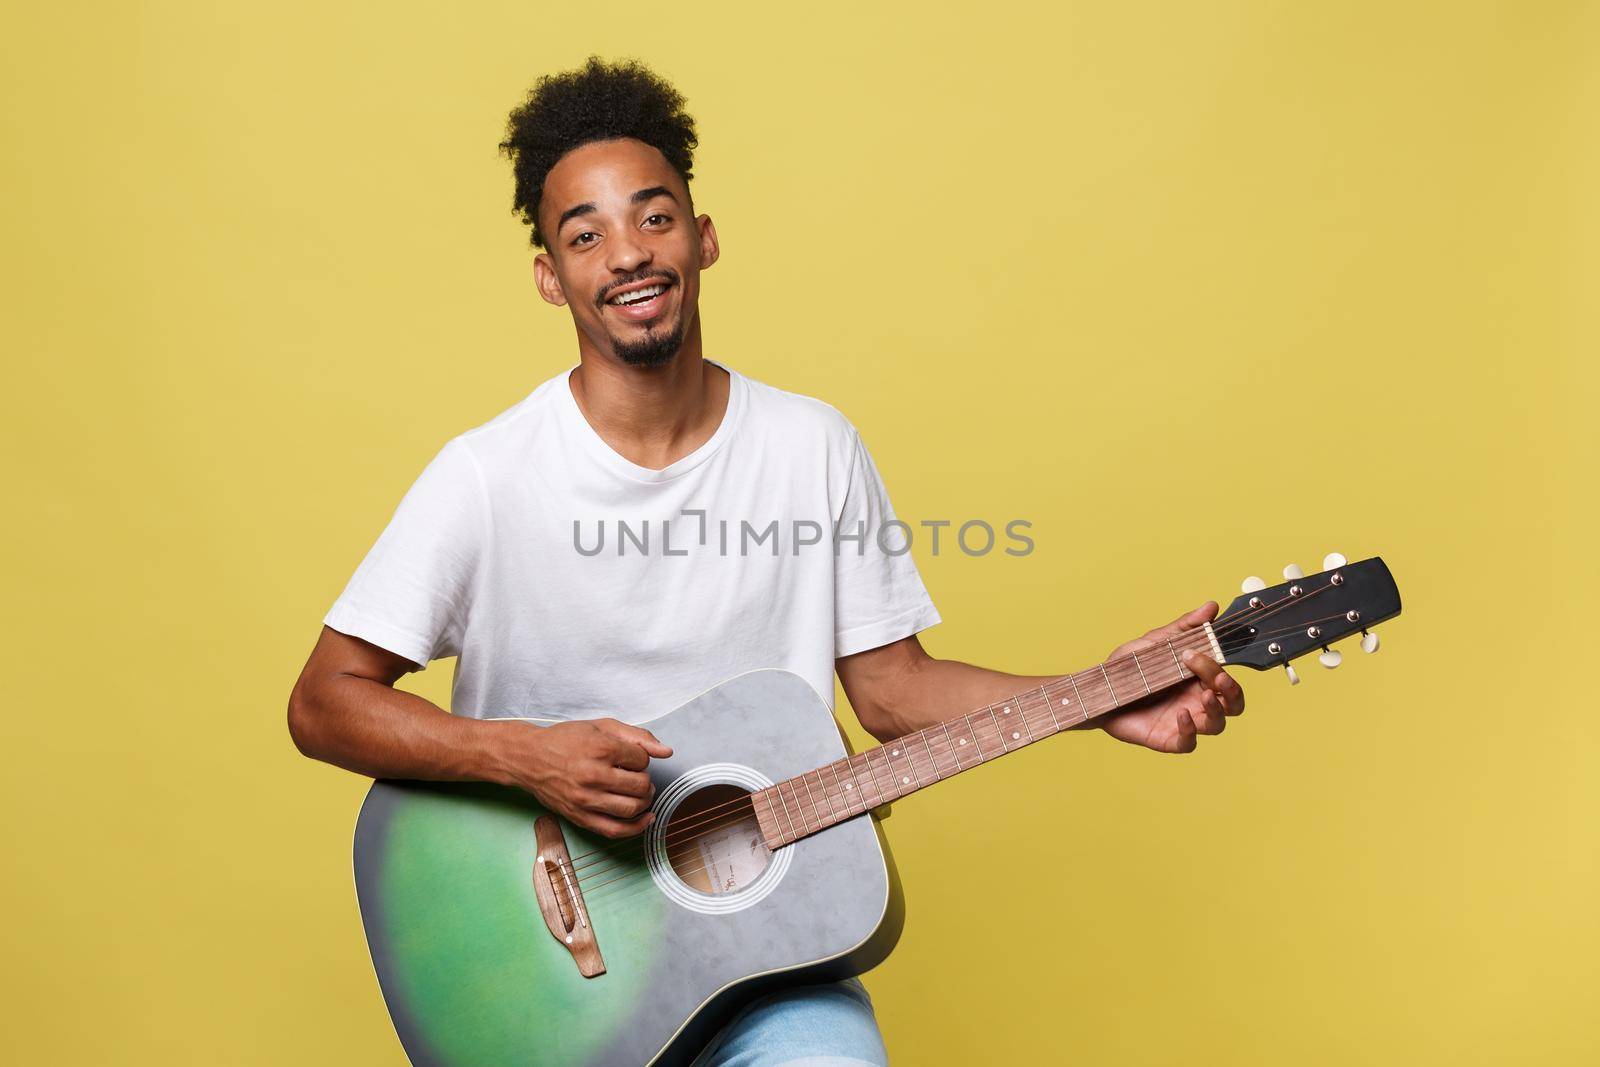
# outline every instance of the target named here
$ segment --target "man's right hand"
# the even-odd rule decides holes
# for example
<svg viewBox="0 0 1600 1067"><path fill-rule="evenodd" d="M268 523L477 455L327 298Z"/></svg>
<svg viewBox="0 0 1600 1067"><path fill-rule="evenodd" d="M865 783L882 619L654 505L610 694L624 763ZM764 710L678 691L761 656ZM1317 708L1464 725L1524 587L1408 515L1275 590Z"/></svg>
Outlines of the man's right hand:
<svg viewBox="0 0 1600 1067"><path fill-rule="evenodd" d="M610 838L626 838L642 833L654 820L649 808L655 792L646 771L650 757L665 758L673 751L647 730L609 718L558 723L544 728L510 720L497 723L491 756L498 771L496 780L534 794L548 807L580 827Z"/></svg>

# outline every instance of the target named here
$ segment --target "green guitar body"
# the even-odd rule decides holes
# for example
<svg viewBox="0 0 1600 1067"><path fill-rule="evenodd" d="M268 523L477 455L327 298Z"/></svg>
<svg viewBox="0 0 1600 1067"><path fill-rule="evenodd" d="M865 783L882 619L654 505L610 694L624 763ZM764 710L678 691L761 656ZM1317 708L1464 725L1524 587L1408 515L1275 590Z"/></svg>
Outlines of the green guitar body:
<svg viewBox="0 0 1600 1067"><path fill-rule="evenodd" d="M899 936L903 911L892 861L874 818L861 815L771 853L759 875L736 890L712 894L680 877L664 851L674 838L674 807L704 788L757 790L845 756L843 739L825 703L799 675L763 669L736 677L646 724L675 754L650 764L658 819L645 838L619 843L559 824L581 891L568 921L591 930L605 971L585 978L568 946L542 915L534 884L542 861L534 823L548 813L531 794L490 785L381 781L373 785L357 822L354 863L360 910L377 976L399 1039L416 1067L503 1067L520 1064L584 1067L687 1063L739 1008L771 988L859 975L885 958Z"/></svg>

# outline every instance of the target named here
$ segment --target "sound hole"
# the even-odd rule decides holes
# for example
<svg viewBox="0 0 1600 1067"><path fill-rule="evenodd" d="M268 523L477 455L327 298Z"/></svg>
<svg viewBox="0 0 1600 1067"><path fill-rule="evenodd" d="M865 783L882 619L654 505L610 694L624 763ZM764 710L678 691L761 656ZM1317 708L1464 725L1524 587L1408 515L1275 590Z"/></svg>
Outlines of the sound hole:
<svg viewBox="0 0 1600 1067"><path fill-rule="evenodd" d="M715 784L692 792L675 808L662 831L668 859L673 870L688 887L710 895L732 894L752 884L772 859L760 832L749 791L731 784Z"/></svg>

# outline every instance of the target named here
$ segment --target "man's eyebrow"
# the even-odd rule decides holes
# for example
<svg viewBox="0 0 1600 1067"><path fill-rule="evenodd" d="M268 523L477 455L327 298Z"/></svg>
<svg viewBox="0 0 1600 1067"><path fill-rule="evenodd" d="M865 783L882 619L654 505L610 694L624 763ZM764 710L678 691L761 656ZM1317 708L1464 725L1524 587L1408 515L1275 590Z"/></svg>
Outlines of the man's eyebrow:
<svg viewBox="0 0 1600 1067"><path fill-rule="evenodd" d="M638 190L629 198L633 204L641 203L663 195L677 203L677 198L669 188L659 185ZM594 202L584 202L569 208L560 215L556 228L557 232L572 218L592 213L597 210Z"/></svg>
<svg viewBox="0 0 1600 1067"><path fill-rule="evenodd" d="M557 232L564 226L566 222L575 217L594 212L597 206L592 202L584 202L570 208L561 214L557 226Z"/></svg>
<svg viewBox="0 0 1600 1067"><path fill-rule="evenodd" d="M652 187L641 189L632 194L631 201L636 204L644 202L659 196L665 196L677 203L676 197L667 187L659 185Z"/></svg>

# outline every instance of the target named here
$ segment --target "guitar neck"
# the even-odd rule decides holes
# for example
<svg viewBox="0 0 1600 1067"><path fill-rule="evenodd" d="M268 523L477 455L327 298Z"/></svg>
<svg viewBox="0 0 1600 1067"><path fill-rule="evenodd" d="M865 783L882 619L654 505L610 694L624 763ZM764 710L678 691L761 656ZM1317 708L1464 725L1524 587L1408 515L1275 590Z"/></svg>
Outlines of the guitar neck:
<svg viewBox="0 0 1600 1067"><path fill-rule="evenodd" d="M1136 701L1194 676L1180 661L1184 651L1195 650L1222 662L1222 651L1209 624L1154 646L1116 658L947 721L941 722L781 782L752 795L755 811L766 845L774 850L967 770Z"/></svg>

